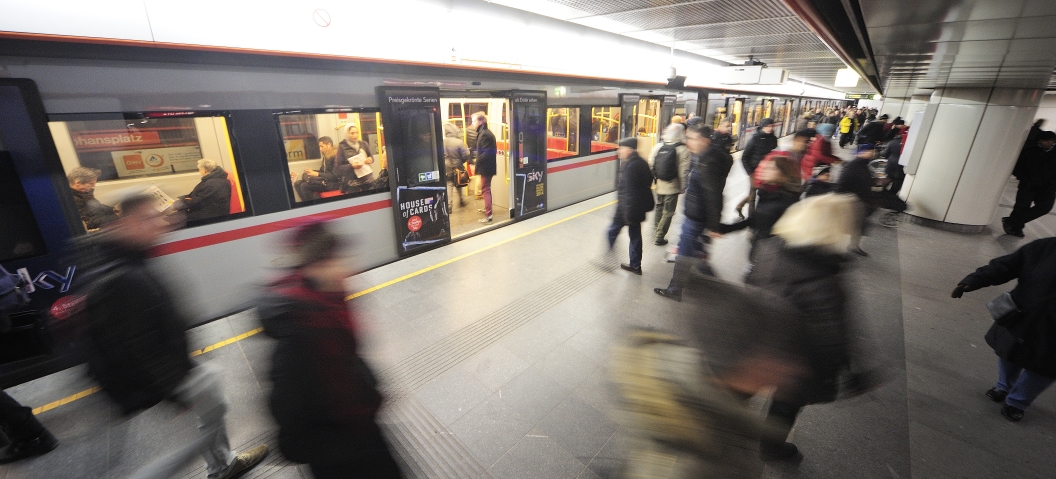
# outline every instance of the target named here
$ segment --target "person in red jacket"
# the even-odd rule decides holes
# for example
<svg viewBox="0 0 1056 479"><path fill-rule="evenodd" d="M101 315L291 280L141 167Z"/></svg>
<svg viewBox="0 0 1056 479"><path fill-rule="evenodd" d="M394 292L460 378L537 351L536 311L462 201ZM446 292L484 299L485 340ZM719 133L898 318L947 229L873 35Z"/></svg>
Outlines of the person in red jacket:
<svg viewBox="0 0 1056 479"><path fill-rule="evenodd" d="M800 169L802 180L807 183L813 176L813 169L818 166L837 164L843 161L832 154L832 146L830 141L819 134L811 143L808 148L800 163Z"/></svg>

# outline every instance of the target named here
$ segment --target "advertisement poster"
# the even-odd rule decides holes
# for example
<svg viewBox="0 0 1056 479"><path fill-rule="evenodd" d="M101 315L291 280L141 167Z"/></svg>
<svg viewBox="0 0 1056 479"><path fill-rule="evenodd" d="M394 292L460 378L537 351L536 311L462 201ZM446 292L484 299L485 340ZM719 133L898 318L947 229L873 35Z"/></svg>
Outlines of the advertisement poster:
<svg viewBox="0 0 1056 479"><path fill-rule="evenodd" d="M398 238L401 242L401 252L408 252L424 247L448 241L450 237L449 213L447 209L446 194L446 187L407 187L399 186L397 190L397 198L396 209L402 221L397 221Z"/></svg>
<svg viewBox="0 0 1056 479"><path fill-rule="evenodd" d="M515 140L511 146L511 155L515 160L515 199L514 212L518 219L546 211L546 173L547 169L546 148L546 92L512 92L513 122L512 128Z"/></svg>
<svg viewBox="0 0 1056 479"><path fill-rule="evenodd" d="M290 140L285 140L284 144L287 157L287 161L299 161L309 159L307 156L303 139L292 139Z"/></svg>
<svg viewBox="0 0 1056 479"><path fill-rule="evenodd" d="M174 173L192 171L197 171L197 161L203 158L199 146L180 146L182 147L159 148L137 150L115 151L110 152L119 178L125 178L162 173Z"/></svg>

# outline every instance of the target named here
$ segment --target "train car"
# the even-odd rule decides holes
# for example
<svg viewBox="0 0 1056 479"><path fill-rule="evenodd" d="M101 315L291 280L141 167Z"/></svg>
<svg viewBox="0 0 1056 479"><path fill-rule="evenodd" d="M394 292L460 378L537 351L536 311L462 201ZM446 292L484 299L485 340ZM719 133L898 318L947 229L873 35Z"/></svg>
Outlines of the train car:
<svg viewBox="0 0 1056 479"><path fill-rule="evenodd" d="M711 116L708 91L599 78L517 73L483 68L457 68L305 57L18 40L0 45L0 138L5 224L0 262L11 271L24 269L36 287L24 321L43 324L53 340L50 353L0 365L0 386L10 386L78 364L77 288L84 272L69 247L71 240L90 241L122 197L135 193L153 194L160 212L181 209L198 182L225 181L230 194L208 208L186 210L186 226L170 234L154 249L152 261L188 308L191 327L249 308L253 292L283 261L272 248L287 229L309 218L327 218L355 241L354 260L360 269L368 269L615 190L618 167L615 152L618 139L637 135L640 151L647 155L674 113ZM449 184L443 146L445 135L474 147L473 116L484 113L497 140L497 173L492 184L495 213L490 224L476 210L479 176L457 191ZM339 179L318 179L328 164L345 167ZM85 211L86 198L93 198L103 210ZM469 201L459 207L457 194Z"/></svg>

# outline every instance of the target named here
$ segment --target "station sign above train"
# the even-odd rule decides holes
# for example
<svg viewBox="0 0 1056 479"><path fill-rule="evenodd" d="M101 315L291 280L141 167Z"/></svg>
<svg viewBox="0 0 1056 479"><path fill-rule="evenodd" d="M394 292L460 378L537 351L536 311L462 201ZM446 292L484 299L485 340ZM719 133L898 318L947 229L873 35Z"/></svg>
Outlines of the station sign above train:
<svg viewBox="0 0 1056 479"><path fill-rule="evenodd" d="M855 100L873 100L876 95L872 94L846 94L844 99Z"/></svg>

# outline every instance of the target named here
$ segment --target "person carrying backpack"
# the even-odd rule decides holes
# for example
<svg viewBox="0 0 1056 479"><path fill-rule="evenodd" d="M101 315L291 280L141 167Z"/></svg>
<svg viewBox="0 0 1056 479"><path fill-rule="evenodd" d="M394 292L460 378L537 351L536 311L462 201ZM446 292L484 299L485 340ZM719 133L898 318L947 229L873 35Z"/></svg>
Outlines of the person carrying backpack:
<svg viewBox="0 0 1056 479"><path fill-rule="evenodd" d="M656 188L657 200L654 217L655 239L655 244L661 246L668 244L665 237L669 229L677 204L679 194L684 190L687 183L691 163L690 158L690 152L683 142L684 136L684 127L680 124L672 123L667 126L662 135L662 142L654 147L649 158L649 163L656 181Z"/></svg>

